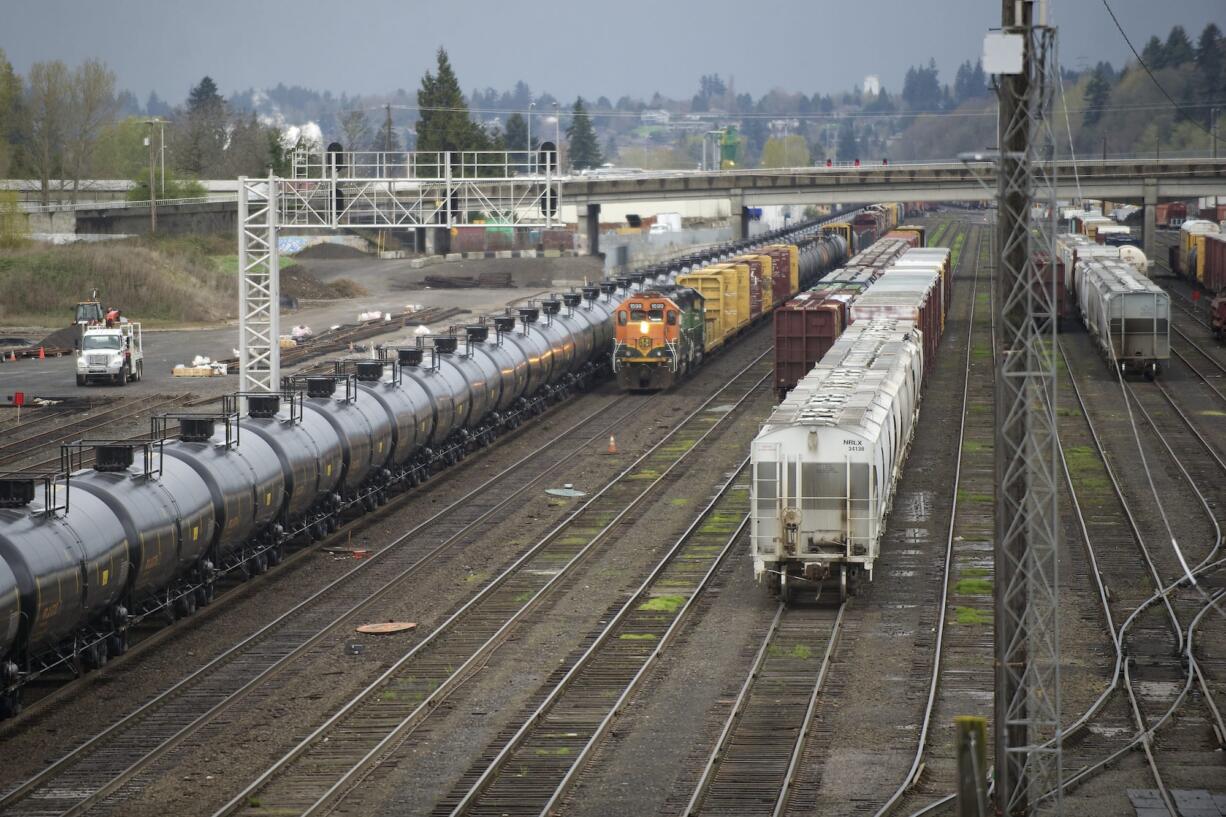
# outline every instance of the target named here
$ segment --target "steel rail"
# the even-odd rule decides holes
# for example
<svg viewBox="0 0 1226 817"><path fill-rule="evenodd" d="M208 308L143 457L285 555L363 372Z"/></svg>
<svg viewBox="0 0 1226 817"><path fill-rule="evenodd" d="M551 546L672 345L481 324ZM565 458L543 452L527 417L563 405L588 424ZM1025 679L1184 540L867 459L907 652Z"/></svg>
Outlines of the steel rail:
<svg viewBox="0 0 1226 817"><path fill-rule="evenodd" d="M770 354L768 350L752 361L683 420L548 533L541 540L518 557L502 572L380 675L253 780L239 793L214 813L214 817L231 814L246 805L249 799L329 733L331 729L369 700L409 662L448 633L473 610L497 591L537 555L546 549L574 520L627 478L643 463L703 412L739 379ZM391 726L379 740L320 794L305 814L318 812L338 794L346 782L415 727L434 706L462 682L479 662L503 642L509 631L540 604L595 548L621 520L699 448L698 442L706 439L733 415L733 410L722 415L690 446L603 527L524 602L438 686L397 723ZM740 406L771 377L769 372L753 383L733 407Z"/></svg>
<svg viewBox="0 0 1226 817"><path fill-rule="evenodd" d="M961 481L963 448L965 437L974 331L974 323L979 275L978 244L974 260L975 270L970 297L971 309L968 319L963 384L957 448L951 494L950 515L944 554L941 589L936 628L936 638L926 700L922 714L916 748L911 764L902 783L875 813L875 817L886 817L918 781L924 765L923 761L932 717L935 711L941 671L945 624L949 593L949 584L958 511L958 489ZM976 231L975 242L982 241L981 231ZM959 263L968 256L963 254Z"/></svg>
<svg viewBox="0 0 1226 817"><path fill-rule="evenodd" d="M471 499L507 478L522 476L522 469L557 443L619 406L640 402L623 398L591 413L554 437L554 442L521 458L405 532L344 573L199 668L0 797L0 808L8 809L60 774L109 739L119 734L196 684L207 679L217 670L290 623L305 610L382 562L395 548L468 504ZM264 682L298 658L342 622L385 595L394 587L460 539L463 535L504 507L555 469L579 454L596 438L623 419L619 417L583 441L544 471L517 488L514 492L416 560L373 593L341 613L253 676L125 767L99 789L83 794L82 798L63 813L67 815L76 814L116 790L137 773L244 698Z"/></svg>
<svg viewBox="0 0 1226 817"><path fill-rule="evenodd" d="M737 466L732 475L720 488L634 592L602 629L591 644L498 753L453 809L452 814L456 817L467 812L487 786L502 769L533 728L542 721L552 707L571 686L620 626L637 607L640 600L648 594L664 572L737 481L745 474L749 460L747 456ZM748 522L747 514L732 533L662 635L658 638L656 646L626 686L575 758L569 769L542 810L542 814L550 813L578 769L582 768L591 752L644 678L679 631L700 595L707 587L744 531Z"/></svg>

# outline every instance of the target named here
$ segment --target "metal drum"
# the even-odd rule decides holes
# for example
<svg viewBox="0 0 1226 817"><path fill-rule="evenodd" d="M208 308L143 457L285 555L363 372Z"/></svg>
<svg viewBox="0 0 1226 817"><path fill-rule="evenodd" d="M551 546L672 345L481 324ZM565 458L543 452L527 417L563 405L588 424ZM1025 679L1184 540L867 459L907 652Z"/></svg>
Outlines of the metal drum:
<svg viewBox="0 0 1226 817"><path fill-rule="evenodd" d="M286 479L285 520L292 521L299 519L335 490L343 472L344 462L340 439L330 423L317 411L306 412L296 397L286 411L281 411L281 398L278 394L248 398L249 416L240 422L243 437L249 431L266 441L276 454Z"/></svg>
<svg viewBox="0 0 1226 817"><path fill-rule="evenodd" d="M95 469L78 472L71 479L73 513L80 493L89 493L102 500L124 526L135 572L132 588L138 598L164 589L177 579L189 573L206 553L214 538L215 515L212 496L208 486L190 465L176 458L161 456L151 448L146 450L150 472L145 472L146 464L134 461L135 448L127 445L97 446Z"/></svg>
<svg viewBox="0 0 1226 817"><path fill-rule="evenodd" d="M382 361L361 361L356 364L358 385L362 401L372 400L382 407L391 422L393 452L388 464L402 466L425 445L430 436L434 421L429 395L420 383L411 378L400 376L399 370L390 375L384 373L387 365Z"/></svg>
<svg viewBox="0 0 1226 817"><path fill-rule="evenodd" d="M307 392L304 404L304 415L316 414L331 425L341 445L343 467L339 488L342 492L351 494L359 490L375 469L382 468L391 456L392 450L391 419L377 402L369 404L359 402L357 389L353 380L345 379L346 393L343 398L334 397L337 384L336 377L312 377L307 379Z"/></svg>
<svg viewBox="0 0 1226 817"><path fill-rule="evenodd" d="M123 597L130 571L128 537L119 519L101 500L85 492L77 492L74 477L68 512L46 515L41 508L0 508L0 563L7 566L0 569L0 653L13 642L2 638L12 630L12 591L4 589L14 581L20 601L21 640L32 652L51 645L72 634L79 626L100 615ZM65 485L57 484L56 492L67 492Z"/></svg>
<svg viewBox="0 0 1226 817"><path fill-rule="evenodd" d="M227 442L226 436L215 434L215 420L211 418L180 418L180 438L164 443L164 454L183 461L195 470L208 486L214 505L216 529L212 552L218 560L230 555L267 529L276 519L285 501L285 478L280 461L270 444L256 433L239 436L237 424L229 431L235 438Z"/></svg>

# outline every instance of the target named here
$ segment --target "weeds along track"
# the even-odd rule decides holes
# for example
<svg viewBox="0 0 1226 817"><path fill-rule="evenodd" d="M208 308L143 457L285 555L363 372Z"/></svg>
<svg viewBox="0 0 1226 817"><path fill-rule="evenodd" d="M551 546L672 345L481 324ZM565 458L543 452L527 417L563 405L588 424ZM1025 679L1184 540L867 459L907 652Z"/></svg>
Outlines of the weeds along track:
<svg viewBox="0 0 1226 817"><path fill-rule="evenodd" d="M1191 470L1210 459L1206 443L1181 432L1146 409L1144 403L1161 397L1157 386L1138 399L1141 384L1124 387L1143 438L1151 431L1163 454L1148 456L1148 469L1177 471L1175 490L1200 509L1197 536L1186 538L1182 557L1169 537L1147 533L1159 523L1142 515L1154 504L1126 489L1120 469L1126 463L1134 481L1143 469L1137 453L1130 416L1114 376L1101 376L1102 363L1084 336L1065 337L1060 344L1065 370L1059 386L1064 422L1061 435L1071 488L1088 551L1105 586L1103 620L1115 648L1115 658L1101 695L1087 711L1069 724L1065 746L1066 802L1114 797L1119 808L1129 807L1122 792L1149 776L1160 806L1176 813L1172 787L1200 788L1221 777L1221 724L1206 675L1195 658L1198 630L1217 590L1210 586L1179 587L1176 583L1186 570L1204 576L1221 557L1220 520L1198 488ZM1170 511L1184 513L1185 506L1164 495ZM1176 526L1191 530L1193 521L1185 518Z"/></svg>
<svg viewBox="0 0 1226 817"><path fill-rule="evenodd" d="M780 604L728 717L694 789L684 814L741 817L784 814L792 792L831 661L841 633L846 606L787 606Z"/></svg>
<svg viewBox="0 0 1226 817"><path fill-rule="evenodd" d="M577 568L633 520L632 511L650 497L658 496L678 481L709 446L714 432L731 424L747 401L767 387L771 374L770 350L759 356L638 459L578 507L569 517L526 551L371 683L219 810L217 814L268 814L269 810L316 815L332 805L424 721L435 707L473 674L525 618L574 577ZM728 403L718 411L709 410L717 400Z"/></svg>
<svg viewBox="0 0 1226 817"><path fill-rule="evenodd" d="M553 811L612 726L619 713L648 678L659 657L675 641L717 572L732 552L743 553L749 501L747 459L741 463L647 577L602 627L585 641L591 645L576 658L563 663L532 702L524 717L504 731L434 810L435 815L534 815Z"/></svg>
<svg viewBox="0 0 1226 817"><path fill-rule="evenodd" d="M598 409L554 437L551 442L490 477L360 562L355 567L120 720L89 739L33 777L0 796L0 811L6 814L77 814L109 797L130 795L132 784L139 786L141 773L277 675L308 661L311 648L396 592L412 576L446 549L461 546L479 535L482 524L511 505L550 474L641 412L651 400L624 396Z"/></svg>
<svg viewBox="0 0 1226 817"><path fill-rule="evenodd" d="M979 296L976 284L981 229L978 225L960 223L944 236L943 243L962 246L955 272L955 291L936 365L926 378L918 426L896 494L872 582L864 584L848 608L842 640L835 655L784 814L874 814L887 802L906 795L926 748L931 712L936 703L944 643L947 596L954 559L953 529L962 451L962 420L969 420L970 382L973 343L972 314ZM965 500L966 511L976 504Z"/></svg>

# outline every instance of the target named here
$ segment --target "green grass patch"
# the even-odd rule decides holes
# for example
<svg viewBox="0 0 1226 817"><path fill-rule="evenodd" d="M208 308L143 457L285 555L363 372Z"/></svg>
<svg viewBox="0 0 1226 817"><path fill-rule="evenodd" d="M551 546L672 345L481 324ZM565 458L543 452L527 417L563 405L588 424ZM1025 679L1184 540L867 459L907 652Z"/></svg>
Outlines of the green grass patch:
<svg viewBox="0 0 1226 817"><path fill-rule="evenodd" d="M968 567L961 570L960 572L963 577L981 577L990 576L992 573L991 569L978 567Z"/></svg>
<svg viewBox="0 0 1226 817"><path fill-rule="evenodd" d="M963 451L970 453L978 453L992 450L993 446L990 444L980 442L972 440L965 440L963 443Z"/></svg>
<svg viewBox="0 0 1226 817"><path fill-rule="evenodd" d="M990 611L985 611L978 608L960 606L955 608L955 620L957 624L970 626L979 625L990 625L993 621L993 617Z"/></svg>
<svg viewBox="0 0 1226 817"><path fill-rule="evenodd" d="M789 649L784 648L773 644L768 650L769 657L791 658L801 660L809 660L812 656L812 651L807 645L801 644L797 644Z"/></svg>
<svg viewBox="0 0 1226 817"><path fill-rule="evenodd" d="M538 756L554 756L563 757L571 754L571 749L568 747L561 747L554 749L537 748L534 753Z"/></svg>
<svg viewBox="0 0 1226 817"><path fill-rule="evenodd" d="M669 504L676 507L681 507L689 504L690 499L683 497L674 497L669 500Z"/></svg>
<svg viewBox="0 0 1226 817"><path fill-rule="evenodd" d="M991 579L985 578L964 578L955 583L955 592L964 595L991 595L993 591L993 583Z"/></svg>
<svg viewBox="0 0 1226 817"><path fill-rule="evenodd" d="M989 504L994 502L994 496L992 493L980 492L976 492L959 489L957 493L957 500L962 503L976 502Z"/></svg>
<svg viewBox="0 0 1226 817"><path fill-rule="evenodd" d="M1198 413L1204 416L1215 417L1226 417L1226 413L1218 410L1204 410Z"/></svg>
<svg viewBox="0 0 1226 817"><path fill-rule="evenodd" d="M646 633L624 633L619 636L619 640L634 641L652 641L657 639L656 634Z"/></svg>
<svg viewBox="0 0 1226 817"><path fill-rule="evenodd" d="M640 605L638 609L644 611L658 611L672 613L677 611L686 601L686 597L679 595L665 595L654 597Z"/></svg>

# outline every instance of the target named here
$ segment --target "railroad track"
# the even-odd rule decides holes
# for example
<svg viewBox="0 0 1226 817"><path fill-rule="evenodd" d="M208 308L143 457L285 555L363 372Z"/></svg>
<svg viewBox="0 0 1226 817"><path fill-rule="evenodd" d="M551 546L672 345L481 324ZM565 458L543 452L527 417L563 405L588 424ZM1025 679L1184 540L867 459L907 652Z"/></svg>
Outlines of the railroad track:
<svg viewBox="0 0 1226 817"><path fill-rule="evenodd" d="M276 676L307 656L313 646L383 599L444 550L471 541L489 519L504 510L549 475L642 410L645 400L623 397L581 419L540 448L481 483L359 563L354 568L102 732L98 733L50 766L0 796L0 811L6 814L79 814L113 795L120 795L158 760Z"/></svg>
<svg viewBox="0 0 1226 817"><path fill-rule="evenodd" d="M1205 756L1220 748L1222 725L1209 687L1193 655L1194 621L1201 621L1211 594L1177 585L1186 572L1203 575L1220 556L1222 544L1220 517L1197 485L1217 485L1225 472L1212 457L1210 444L1190 426L1176 429L1174 416L1148 410L1162 392L1129 385L1127 391L1138 426L1148 425L1204 511L1212 541L1198 545L1192 541L1169 542L1160 534L1152 547L1117 472L1109 462L1136 462L1135 457L1112 455L1103 440L1135 450L1128 413L1119 411L1118 385L1113 379L1070 378L1066 381L1084 419L1084 431L1093 442L1092 454L1105 459L1106 489L1115 495L1119 513L1095 512L1096 526L1112 528L1097 537L1091 528L1089 544L1108 580L1112 613L1106 619L1118 623L1113 638L1119 647L1113 675L1091 718L1083 717L1088 737L1066 752L1065 768L1078 769L1066 782L1066 789L1099 776L1118 793L1123 786L1137 784L1135 773L1121 781L1111 762L1140 745L1159 801L1173 814L1178 814L1171 788L1211 779L1197 777ZM1060 344L1067 362L1071 344L1080 368L1102 365L1087 343ZM1203 462L1214 462L1219 471L1209 483L1198 482L1193 470L1199 473ZM1077 476L1078 465L1073 466L1075 490L1081 496L1088 480ZM1141 557L1146 582L1135 582L1137 554ZM1116 411L1092 411L1091 404L1114 405ZM1187 694L1195 686L1200 692L1200 703ZM1158 727L1166 727L1161 741L1154 738ZM1072 449L1075 464L1085 448ZM1077 802L1066 793L1066 802Z"/></svg>
<svg viewBox="0 0 1226 817"><path fill-rule="evenodd" d="M740 817L755 815L781 816L787 808L833 655L841 634L846 603L833 608L817 606L796 607L780 604L756 655L749 674L734 703L683 814Z"/></svg>
<svg viewBox="0 0 1226 817"><path fill-rule="evenodd" d="M875 813L883 817L925 791L915 789L926 776L929 765L935 767L931 782L947 786L957 769L949 728L953 715L984 711L984 692L993 689L991 657L993 653L991 614L992 543L994 535L994 483L993 444L995 435L993 383L996 357L991 304L991 286L981 291L979 285L985 251L982 230L974 230L964 255L975 265L970 294L971 299L961 397L960 425L952 484L951 516L945 538L940 596L934 626L932 658L926 695L917 726L918 736L912 762L902 782ZM949 628L951 596L959 603L954 612L954 626ZM945 735L940 742L932 739L936 727ZM945 672L959 680L942 684Z"/></svg>
<svg viewBox="0 0 1226 817"><path fill-rule="evenodd" d="M129 419L144 414L151 414L158 409L181 405L190 395L186 393L173 394L121 400L114 406L76 421L65 424L57 424L51 428L38 428L27 434L16 433L0 444L0 467L23 459L42 448L75 440L115 422ZM59 464L58 456L45 462ZM39 463L39 468L46 463Z"/></svg>
<svg viewBox="0 0 1226 817"><path fill-rule="evenodd" d="M955 244L962 237L954 300L947 319L940 360L925 385L921 419L882 544L882 557L875 574L850 607L842 643L821 696L823 701L839 701L839 707L826 707L812 727L785 814L873 814L900 789L905 794L928 740L922 724L935 701L933 678L938 676L946 629L944 620L954 554L952 536L958 489L950 486L960 466L961 440L969 413L968 383L973 345L972 311L978 299L975 281L981 226L962 223L944 235L944 243ZM858 776L854 792L827 785L826 775L854 758L874 757L875 762L865 765L856 760ZM846 664L860 665L868 660L875 683L862 685ZM964 418L960 424L933 423L933 415Z"/></svg>
<svg viewBox="0 0 1226 817"><path fill-rule="evenodd" d="M547 693L519 724L505 731L434 810L435 815L534 815L553 812L625 706L687 622L690 613L736 545L745 542L749 508L748 461L746 457L641 584L590 641L590 646L572 663L561 668Z"/></svg>
<svg viewBox="0 0 1226 817"><path fill-rule="evenodd" d="M439 702L465 681L532 611L576 573L576 568L633 518L630 511L684 476L683 464L705 449L704 442L740 412L736 410L766 387L771 375L769 350L759 356L614 479L579 506L568 518L535 544L394 663L384 673L260 775L216 814L267 814L269 809L316 815L335 802L423 721ZM731 404L710 411L718 399Z"/></svg>
<svg viewBox="0 0 1226 817"><path fill-rule="evenodd" d="M1141 524L1112 464L1121 460L1104 452L1103 437L1131 439L1131 429L1119 427L1126 419L1111 419L1101 437L1084 393L1071 376L1067 335L1060 345L1064 366L1060 372L1057 411L1061 418L1062 466L1073 524L1087 556L1082 569L1079 561L1073 572L1089 579L1109 647L1102 688L1083 712L1065 722L1064 741L1065 792L1068 804L1078 801L1067 794L1110 770L1123 776L1084 795L1099 800L1140 784L1138 775L1149 774L1157 789L1155 807L1175 809L1174 797L1160 768L1159 750L1166 745L1183 754L1213 752L1206 739L1221 746L1226 735L1210 684L1216 678L1219 700L1226 672L1220 643L1214 660L1189 660L1193 634L1206 618L1214 592L1193 596L1160 577L1163 570L1177 579L1180 570L1150 552ZM1155 428L1174 463L1217 462L1203 438L1199 448L1175 427L1177 414ZM1205 701L1204 718L1195 717L1164 734L1160 744L1153 736L1158 727L1169 723L1195 683ZM1220 565L1220 538L1191 571L1206 576ZM1171 690L1165 708L1149 706L1138 690ZM1102 362L1084 340L1077 342L1080 365L1098 367ZM953 802L951 793L912 812L913 817L936 812ZM1138 556L1150 580L1136 582ZM1193 474L1186 469L1183 476L1196 492ZM1136 752L1141 747L1145 764L1137 769ZM1137 419L1156 420L1160 412L1152 412ZM1205 475L1215 485L1223 474ZM1118 389L1116 382L1108 380L1106 390ZM1150 385L1168 395L1161 383ZM1180 668L1181 655L1191 669ZM1097 381L1082 377L1083 384Z"/></svg>

